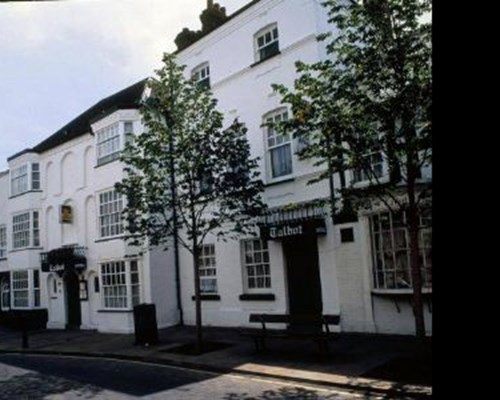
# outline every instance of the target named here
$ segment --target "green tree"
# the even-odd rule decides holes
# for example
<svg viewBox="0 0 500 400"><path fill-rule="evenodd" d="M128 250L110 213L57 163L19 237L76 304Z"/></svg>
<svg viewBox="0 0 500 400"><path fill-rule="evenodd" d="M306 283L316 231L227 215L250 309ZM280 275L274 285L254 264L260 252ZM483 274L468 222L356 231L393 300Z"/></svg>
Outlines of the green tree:
<svg viewBox="0 0 500 400"><path fill-rule="evenodd" d="M421 266L419 260L419 218L431 200L431 186L420 179L421 168L432 161L432 144L431 117L432 85L430 0L328 0L323 3L327 8L330 22L335 29L318 37L319 41L326 41L327 57L322 61L312 64L296 62L298 76L292 90L280 85L272 85L282 95L282 101L291 105L294 117L275 129L293 130L294 134L308 143L300 155L303 159L314 159L317 165L325 165L324 172L317 178L330 180L332 214L334 221L340 207L345 213L351 207L369 207L375 199L380 200L393 215L403 212L407 215L406 223L410 238L410 266L413 290L413 304L417 338L425 337L423 310ZM370 183L363 189L349 184L345 174L349 169ZM340 175L340 188L333 189L333 176ZM380 169L382 159L388 167L388 174L384 177Z"/></svg>
<svg viewBox="0 0 500 400"><path fill-rule="evenodd" d="M251 159L245 125L235 120L228 129L223 130L223 114L216 110L216 100L212 98L210 91L183 77L183 68L177 64L174 56L165 53L162 68L156 71L156 77L149 80L150 94L140 108L145 128L143 132L128 143L121 157L126 166L126 177L115 186L128 199L122 215L126 223L127 237L133 244L168 247L171 243L172 237L193 255L194 281L196 312L197 350L202 350L202 324L199 267L200 250L207 235L215 235L217 239L226 240L252 231L253 219L262 212L263 206L259 195L264 189L257 170L257 159Z"/></svg>

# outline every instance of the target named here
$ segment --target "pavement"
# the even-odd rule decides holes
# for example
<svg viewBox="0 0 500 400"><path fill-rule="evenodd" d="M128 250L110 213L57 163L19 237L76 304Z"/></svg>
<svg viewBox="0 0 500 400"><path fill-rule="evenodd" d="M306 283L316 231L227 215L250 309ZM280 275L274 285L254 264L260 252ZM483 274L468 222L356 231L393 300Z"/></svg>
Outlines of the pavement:
<svg viewBox="0 0 500 400"><path fill-rule="evenodd" d="M357 391L415 398L432 398L431 362L432 358L431 339L419 344L413 337L364 334L341 333L337 339L330 342L330 354L322 357L315 343L305 340L270 340L267 352L256 353L252 339L242 335L240 329L204 327L204 343L217 345L213 350L200 355L183 354L178 347L195 341L195 331L194 327L173 327L159 330L159 343L155 345L135 345L135 335L101 333L89 330L45 330L29 332L27 348L22 348L21 332L0 328L0 353L23 353L68 355L140 361L168 365L178 366L224 374L230 373L268 377L304 383L341 387Z"/></svg>

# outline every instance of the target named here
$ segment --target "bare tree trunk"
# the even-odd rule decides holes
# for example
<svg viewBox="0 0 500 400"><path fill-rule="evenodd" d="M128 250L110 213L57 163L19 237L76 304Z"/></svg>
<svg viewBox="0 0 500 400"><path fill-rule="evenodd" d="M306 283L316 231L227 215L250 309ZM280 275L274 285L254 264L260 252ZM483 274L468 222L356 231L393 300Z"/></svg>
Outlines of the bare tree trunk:
<svg viewBox="0 0 500 400"><path fill-rule="evenodd" d="M195 307L196 329L196 350L197 354L201 354L203 348L202 325L201 299L200 292L199 258L199 247L196 238L193 241L193 257L194 275L195 297Z"/></svg>
<svg viewBox="0 0 500 400"><path fill-rule="evenodd" d="M416 337L420 340L425 339L425 325L423 309L422 284L421 270L419 260L419 215L415 200L415 186L414 179L410 179L408 182L408 196L409 200L408 215L409 220L410 248L410 265L413 288L413 309L415 321Z"/></svg>

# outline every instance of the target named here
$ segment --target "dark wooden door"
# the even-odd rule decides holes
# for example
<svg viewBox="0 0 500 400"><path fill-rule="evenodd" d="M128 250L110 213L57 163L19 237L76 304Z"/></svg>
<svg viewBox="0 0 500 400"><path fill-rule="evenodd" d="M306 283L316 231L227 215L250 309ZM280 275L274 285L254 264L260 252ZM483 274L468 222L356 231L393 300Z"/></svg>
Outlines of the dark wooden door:
<svg viewBox="0 0 500 400"><path fill-rule="evenodd" d="M289 305L289 313L292 315L320 315L322 311L322 300L318 253L317 246L317 240L315 236L300 236L302 237L287 239L282 242L283 246L287 269L287 278Z"/></svg>
<svg viewBox="0 0 500 400"><path fill-rule="evenodd" d="M73 271L66 271L64 276L65 288L66 292L67 328L70 329L78 329L81 324L81 308L79 294L79 282L78 275Z"/></svg>

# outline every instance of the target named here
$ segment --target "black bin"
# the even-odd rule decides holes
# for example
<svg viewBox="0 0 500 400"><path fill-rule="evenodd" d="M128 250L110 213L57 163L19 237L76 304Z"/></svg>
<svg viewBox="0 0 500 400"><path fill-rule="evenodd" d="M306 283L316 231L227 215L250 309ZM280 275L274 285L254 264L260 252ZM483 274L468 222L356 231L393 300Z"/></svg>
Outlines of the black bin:
<svg viewBox="0 0 500 400"><path fill-rule="evenodd" d="M139 304L134 307L133 311L134 317L135 339L135 345L147 345L156 344L159 342L155 306L154 304Z"/></svg>

